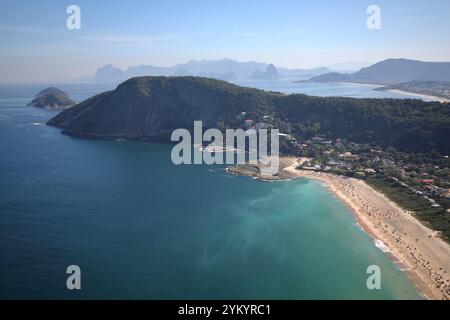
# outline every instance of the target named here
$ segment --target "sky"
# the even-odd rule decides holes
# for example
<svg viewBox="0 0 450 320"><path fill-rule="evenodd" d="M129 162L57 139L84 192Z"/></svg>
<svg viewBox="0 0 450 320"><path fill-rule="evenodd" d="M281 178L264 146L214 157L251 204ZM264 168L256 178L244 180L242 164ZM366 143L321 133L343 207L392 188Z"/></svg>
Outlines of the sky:
<svg viewBox="0 0 450 320"><path fill-rule="evenodd" d="M216 1L212 0L130 0L126 1L42 0L38 1L10 0L0 0L0 83L24 83L77 80L92 77L98 67L109 64L122 68L144 64L167 66L194 60L231 58L240 61L254 61L272 63L279 67L298 68L309 68L326 66L336 69L352 69L390 58L406 58L429 61L450 61L450 0L352 0L293 0L239 0ZM66 11L68 5L78 5L81 12L81 29L71 30L67 28L66 21L69 15ZM366 22L370 15L366 11L369 5L377 5L381 11L381 29L371 30L367 28Z"/></svg>

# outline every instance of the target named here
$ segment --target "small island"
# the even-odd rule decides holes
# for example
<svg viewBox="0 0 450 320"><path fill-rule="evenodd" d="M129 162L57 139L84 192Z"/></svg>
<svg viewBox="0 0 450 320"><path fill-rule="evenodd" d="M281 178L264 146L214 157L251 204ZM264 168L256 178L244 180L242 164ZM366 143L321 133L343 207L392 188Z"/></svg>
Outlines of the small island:
<svg viewBox="0 0 450 320"><path fill-rule="evenodd" d="M53 87L49 87L39 92L35 97L28 105L34 107L48 109L65 109L74 105L75 105L75 101L72 100L67 93L57 88Z"/></svg>

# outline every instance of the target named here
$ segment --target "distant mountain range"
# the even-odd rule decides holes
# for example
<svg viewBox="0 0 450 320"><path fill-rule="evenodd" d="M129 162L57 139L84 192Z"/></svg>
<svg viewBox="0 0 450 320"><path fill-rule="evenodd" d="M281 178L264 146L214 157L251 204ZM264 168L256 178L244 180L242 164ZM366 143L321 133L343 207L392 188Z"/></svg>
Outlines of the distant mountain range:
<svg viewBox="0 0 450 320"><path fill-rule="evenodd" d="M220 60L209 60L193 61L169 67L160 67L149 65L132 66L124 70L117 68L110 64L104 66L98 69L95 74L95 81L100 82L119 82L132 77L141 76L199 76L223 80L250 79L273 79L281 77L305 78L317 76L332 71L324 67L312 69L296 69L278 68L271 64L255 62L241 62L229 59L222 59Z"/></svg>
<svg viewBox="0 0 450 320"><path fill-rule="evenodd" d="M260 79L273 80L279 78L279 73L276 67L272 64L270 64L264 72L262 71L255 71L251 77L253 79Z"/></svg>
<svg viewBox="0 0 450 320"><path fill-rule="evenodd" d="M311 82L350 82L361 83L380 84L387 85L405 83L415 81L450 81L450 62L427 62L404 59L387 59L360 70L354 73L343 73L331 72L316 76L310 79Z"/></svg>

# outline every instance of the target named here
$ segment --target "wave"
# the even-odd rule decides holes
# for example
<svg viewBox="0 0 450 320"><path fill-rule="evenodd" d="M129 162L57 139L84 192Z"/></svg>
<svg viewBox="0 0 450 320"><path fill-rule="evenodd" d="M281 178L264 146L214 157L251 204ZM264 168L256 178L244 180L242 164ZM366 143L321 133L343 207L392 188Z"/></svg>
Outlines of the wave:
<svg viewBox="0 0 450 320"><path fill-rule="evenodd" d="M373 241L375 246L383 252L385 253L390 252L390 250L385 244L382 240L376 239Z"/></svg>
<svg viewBox="0 0 450 320"><path fill-rule="evenodd" d="M364 228L360 225L357 219L355 219L355 222L354 220L353 225L362 231L365 232Z"/></svg>

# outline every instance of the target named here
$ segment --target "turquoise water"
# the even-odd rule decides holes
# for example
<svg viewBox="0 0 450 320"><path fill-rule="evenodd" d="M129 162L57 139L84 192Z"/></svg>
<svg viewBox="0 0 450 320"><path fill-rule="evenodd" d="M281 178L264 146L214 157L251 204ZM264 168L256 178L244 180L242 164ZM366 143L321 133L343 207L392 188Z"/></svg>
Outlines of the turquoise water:
<svg viewBox="0 0 450 320"><path fill-rule="evenodd" d="M421 298L413 285L405 276L356 224L350 211L319 182L307 179L268 183L226 174L222 166L193 165L189 166L174 166L170 160L171 146L145 143L84 140L61 135L58 129L42 125L57 112L26 107L26 103L44 86L0 86L0 298L70 298L215 299L413 299ZM108 87L100 85L66 85L61 87L79 101ZM82 291L66 290L66 267L72 264L79 265L82 271ZM368 290L366 286L366 267L377 264L382 269L381 290Z"/></svg>

